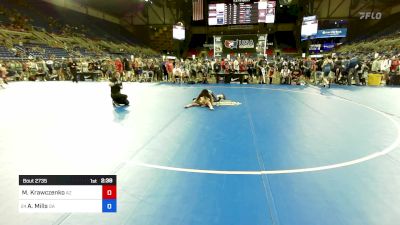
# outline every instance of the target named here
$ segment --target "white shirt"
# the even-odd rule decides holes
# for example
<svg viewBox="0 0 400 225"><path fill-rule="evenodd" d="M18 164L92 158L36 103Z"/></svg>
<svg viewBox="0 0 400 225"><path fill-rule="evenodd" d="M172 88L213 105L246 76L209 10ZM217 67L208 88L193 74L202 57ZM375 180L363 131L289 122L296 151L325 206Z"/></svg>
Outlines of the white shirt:
<svg viewBox="0 0 400 225"><path fill-rule="evenodd" d="M286 77L289 76L290 72L290 70L288 69L282 69L281 72L282 77Z"/></svg>
<svg viewBox="0 0 400 225"><path fill-rule="evenodd" d="M182 76L182 71L180 67L177 67L173 69L173 74L176 76Z"/></svg>
<svg viewBox="0 0 400 225"><path fill-rule="evenodd" d="M88 72L89 71L88 68L88 62L87 61L83 61L81 65L82 67L82 72Z"/></svg>
<svg viewBox="0 0 400 225"><path fill-rule="evenodd" d="M379 70L380 70L381 65L380 60L374 60L371 67L372 67L371 70L371 71L376 72Z"/></svg>
<svg viewBox="0 0 400 225"><path fill-rule="evenodd" d="M237 70L238 72L239 68L239 63L236 59L234 62L234 70Z"/></svg>
<svg viewBox="0 0 400 225"><path fill-rule="evenodd" d="M391 60L387 59L383 60L381 62L381 71L388 72L390 71L391 64Z"/></svg>

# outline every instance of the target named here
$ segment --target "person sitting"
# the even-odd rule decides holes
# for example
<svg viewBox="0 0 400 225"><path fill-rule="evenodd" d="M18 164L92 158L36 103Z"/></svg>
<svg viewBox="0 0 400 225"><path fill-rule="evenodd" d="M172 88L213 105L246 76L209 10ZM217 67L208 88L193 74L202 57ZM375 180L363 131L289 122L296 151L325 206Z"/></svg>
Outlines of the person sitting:
<svg viewBox="0 0 400 225"><path fill-rule="evenodd" d="M178 61L175 65L175 66L173 70L174 83L176 82L180 83L183 82L183 71L181 67L181 65Z"/></svg>
<svg viewBox="0 0 400 225"><path fill-rule="evenodd" d="M109 84L111 88L111 97L113 101L113 106L120 106L124 105L127 106L129 105L128 96L124 94L121 94L120 90L122 89L122 83L120 79L120 74L119 72L115 72L114 76L110 79L110 84Z"/></svg>
<svg viewBox="0 0 400 225"><path fill-rule="evenodd" d="M193 99L193 102L185 106L185 108L188 108L196 106L204 107L208 107L209 109L214 110L213 104L214 106L215 104L215 103L226 99L224 95L224 94L215 95L211 90L203 89L198 96L198 97Z"/></svg>
<svg viewBox="0 0 400 225"><path fill-rule="evenodd" d="M272 84L273 80L273 79L275 76L275 69L276 71L275 65L271 64L267 67L269 68L268 71L269 84Z"/></svg>
<svg viewBox="0 0 400 225"><path fill-rule="evenodd" d="M300 68L298 65L295 65L295 66L291 74L291 84L294 85L299 85L304 84L304 81L302 81L302 76Z"/></svg>

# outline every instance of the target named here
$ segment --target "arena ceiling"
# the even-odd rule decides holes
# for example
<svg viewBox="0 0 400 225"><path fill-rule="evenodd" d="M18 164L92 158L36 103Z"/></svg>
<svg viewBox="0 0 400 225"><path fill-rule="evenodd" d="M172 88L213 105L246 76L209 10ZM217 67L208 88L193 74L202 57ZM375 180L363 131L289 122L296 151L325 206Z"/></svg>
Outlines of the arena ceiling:
<svg viewBox="0 0 400 225"><path fill-rule="evenodd" d="M88 6L114 16L118 18L122 18L129 15L137 18L140 13L144 19L148 17L163 18L162 12L168 15L171 11L162 10L163 6L173 9L178 9L181 3L185 2L190 4L191 0L71 0L83 6ZM346 12L349 7L353 10L349 15L339 16L342 18L351 17L354 15L358 15L357 10L369 8L382 10L394 7L400 4L400 0L292 0L290 4L308 5L310 2L315 8L329 8L328 12L326 16L329 18L341 11ZM151 15L147 15L148 11L146 11L146 5L151 7L149 8L155 8L159 7L160 11L155 12ZM280 1L284 2L288 0L277 0L280 4ZM211 0L203 0L207 2Z"/></svg>
<svg viewBox="0 0 400 225"><path fill-rule="evenodd" d="M391 7L390 6L398 5L400 2L399 0L351 0L351 5L368 4L368 3L376 5L385 6ZM325 1L325 2L336 1L334 0L298 0L298 3L313 2L318 2ZM335 0L338 2L340 2L343 0Z"/></svg>
<svg viewBox="0 0 400 225"><path fill-rule="evenodd" d="M187 2L193 0L131 0L72 0L80 4L92 7L106 13L119 17L121 17L127 14L132 13L139 12L144 10L146 4L153 4L157 6L161 6L165 4L173 8L179 1L183 1ZM351 0L353 6L360 4L366 4L371 3L377 6L384 6L389 7L394 6L400 4L400 0ZM294 4L303 4L310 1L315 2L324 2L336 1L334 0L292 0L291 3ZM288 0L277 0L284 2ZM335 0L339 3L342 0Z"/></svg>
<svg viewBox="0 0 400 225"><path fill-rule="evenodd" d="M86 5L106 13L119 17L121 17L127 14L135 12L144 10L146 4L153 4L157 6L162 6L166 1L169 6L174 6L177 0L147 0L149 1L141 0L73 0L82 5Z"/></svg>
<svg viewBox="0 0 400 225"><path fill-rule="evenodd" d="M140 9L144 7L144 1L140 0L74 0L74 1L83 5L92 7L106 13L111 14L117 16L122 16L131 11L138 10L142 10Z"/></svg>

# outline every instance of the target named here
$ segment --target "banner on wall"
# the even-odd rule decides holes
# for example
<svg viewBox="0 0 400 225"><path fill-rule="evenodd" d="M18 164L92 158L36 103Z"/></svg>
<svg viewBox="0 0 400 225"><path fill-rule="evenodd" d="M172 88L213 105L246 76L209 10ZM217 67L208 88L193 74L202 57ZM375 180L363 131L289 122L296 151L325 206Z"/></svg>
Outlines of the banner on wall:
<svg viewBox="0 0 400 225"><path fill-rule="evenodd" d="M223 38L220 36L214 36L214 57L221 57L223 52L222 49L223 49L221 39Z"/></svg>
<svg viewBox="0 0 400 225"><path fill-rule="evenodd" d="M321 44L312 44L309 46L309 50L312 51L320 51L321 49Z"/></svg>
<svg viewBox="0 0 400 225"><path fill-rule="evenodd" d="M336 29L332 29L320 30L317 32L316 38L327 38L342 37L346 37L347 35L347 28L340 28Z"/></svg>
<svg viewBox="0 0 400 225"><path fill-rule="evenodd" d="M230 52L237 53L246 53L244 52L252 53L256 52L256 48L258 43L258 36L256 35L230 35L228 36L221 36L222 49L223 53L232 53Z"/></svg>
<svg viewBox="0 0 400 225"><path fill-rule="evenodd" d="M336 44L335 46L335 43L324 43L323 46L323 50L326 51L330 51L335 48Z"/></svg>
<svg viewBox="0 0 400 225"><path fill-rule="evenodd" d="M315 39L332 38L336 38L347 37L347 28L338 28L336 29L332 29L318 30L316 35L311 35L309 39ZM306 40L306 38L304 37L302 37L302 40Z"/></svg>
<svg viewBox="0 0 400 225"><path fill-rule="evenodd" d="M247 54L251 54L264 55L267 49L267 34L260 34L256 35L240 35L218 36L214 36L214 57L220 57L227 54L238 54L242 53Z"/></svg>

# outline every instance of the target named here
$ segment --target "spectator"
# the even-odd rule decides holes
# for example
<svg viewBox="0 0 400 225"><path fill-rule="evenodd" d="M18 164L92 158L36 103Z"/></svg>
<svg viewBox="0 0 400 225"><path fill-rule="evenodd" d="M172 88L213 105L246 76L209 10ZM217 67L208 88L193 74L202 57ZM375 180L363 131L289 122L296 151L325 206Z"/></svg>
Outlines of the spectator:
<svg viewBox="0 0 400 225"><path fill-rule="evenodd" d="M125 73L125 76L124 77L125 81L132 81L131 78L131 73L132 69L130 61L125 57L123 60L123 65Z"/></svg>
<svg viewBox="0 0 400 225"><path fill-rule="evenodd" d="M168 79L171 79L171 81L175 82L175 80L173 76L173 71L174 67L173 62L172 60L168 60L166 63L166 70L168 75Z"/></svg>
<svg viewBox="0 0 400 225"><path fill-rule="evenodd" d="M116 72L120 73L118 74L123 74L123 65L120 59L121 58L116 58L115 63L115 68Z"/></svg>
<svg viewBox="0 0 400 225"><path fill-rule="evenodd" d="M311 78L312 62L310 58L308 57L304 62L302 66L303 68L303 72L305 76L306 81L308 84Z"/></svg>
<svg viewBox="0 0 400 225"><path fill-rule="evenodd" d="M348 64L348 69L347 84L350 85L352 84L352 79L355 79L356 85L360 85L359 77L357 73L357 69L359 68L359 59L355 56L353 56L350 60Z"/></svg>
<svg viewBox="0 0 400 225"><path fill-rule="evenodd" d="M7 72L8 74L6 66L1 62L0 63L0 86L3 88L5 88L5 84L8 84L7 79Z"/></svg>
<svg viewBox="0 0 400 225"><path fill-rule="evenodd" d="M330 75L334 67L334 65L331 56L328 56L324 61L322 65L323 74L322 79L323 84L324 88L326 86L330 87Z"/></svg>
<svg viewBox="0 0 400 225"><path fill-rule="evenodd" d="M73 79L72 82L74 82L78 83L78 78L77 69L78 65L77 65L76 61L74 61L71 57L69 60L68 66L69 70L72 75Z"/></svg>
<svg viewBox="0 0 400 225"><path fill-rule="evenodd" d="M283 84L290 84L291 71L289 69L287 65L281 70L281 79L280 83Z"/></svg>

